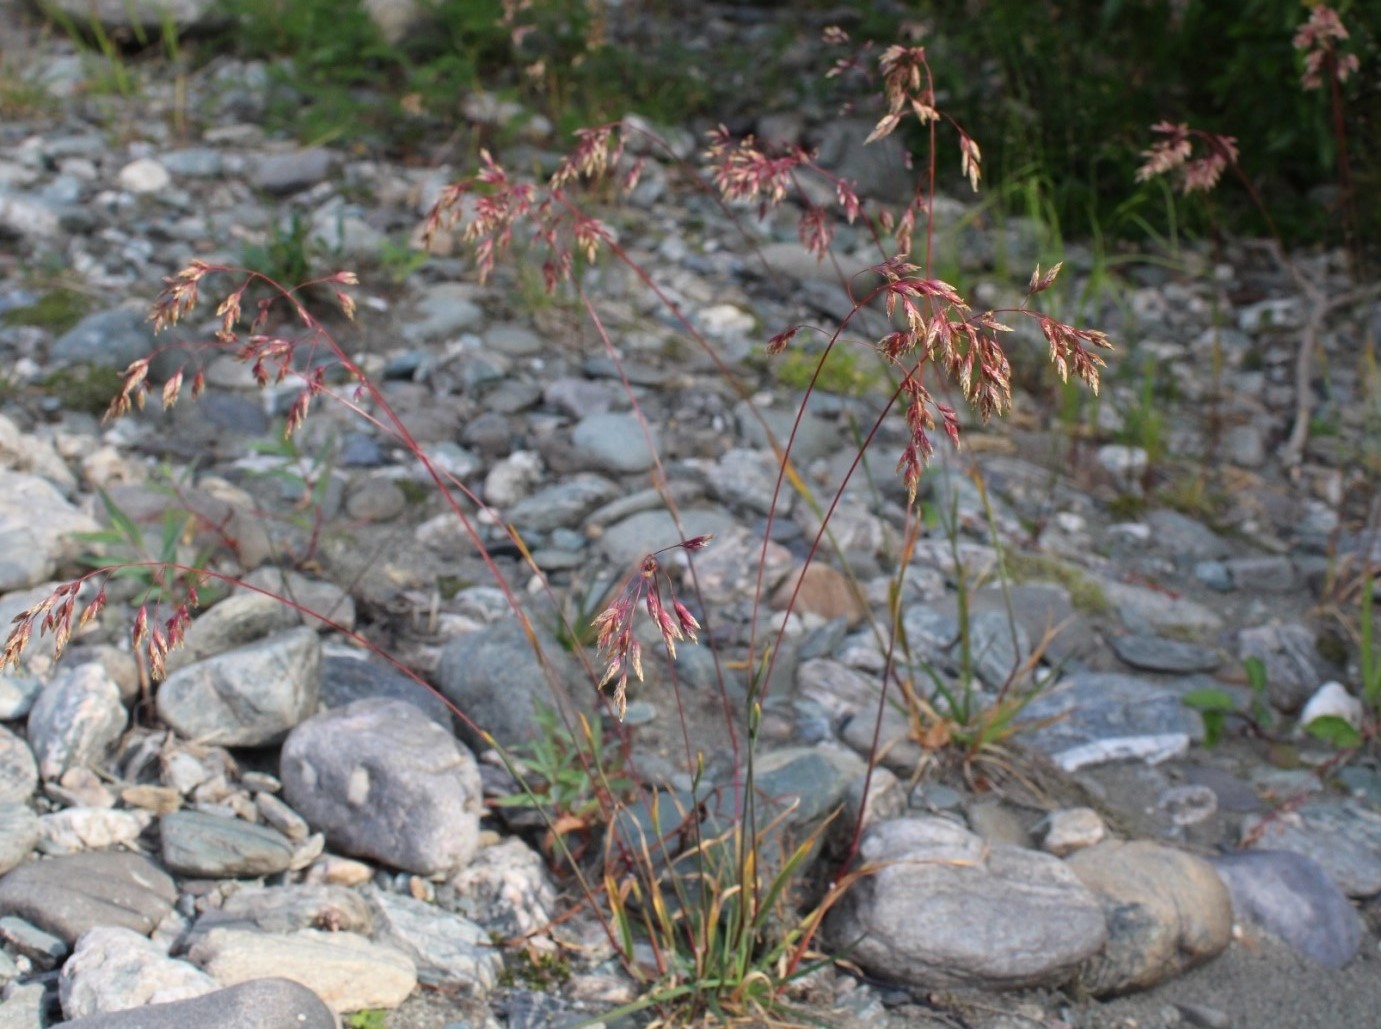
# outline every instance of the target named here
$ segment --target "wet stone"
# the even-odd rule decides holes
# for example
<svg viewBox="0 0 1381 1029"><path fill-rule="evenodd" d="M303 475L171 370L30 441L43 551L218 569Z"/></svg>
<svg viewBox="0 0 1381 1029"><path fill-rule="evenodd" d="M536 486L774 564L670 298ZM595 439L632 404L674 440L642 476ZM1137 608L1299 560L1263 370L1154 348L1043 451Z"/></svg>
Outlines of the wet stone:
<svg viewBox="0 0 1381 1029"><path fill-rule="evenodd" d="M1256 593L1286 593L1297 589L1299 582L1292 562L1284 556L1268 556L1264 557L1237 558L1226 561L1225 565L1235 587L1240 590Z"/></svg>

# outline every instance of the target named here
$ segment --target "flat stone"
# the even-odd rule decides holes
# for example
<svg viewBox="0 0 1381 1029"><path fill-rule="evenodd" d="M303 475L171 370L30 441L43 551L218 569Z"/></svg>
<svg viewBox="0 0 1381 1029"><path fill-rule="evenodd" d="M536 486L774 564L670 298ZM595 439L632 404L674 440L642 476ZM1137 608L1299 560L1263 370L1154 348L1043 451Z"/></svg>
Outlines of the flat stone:
<svg viewBox="0 0 1381 1029"><path fill-rule="evenodd" d="M284 195L308 188L325 179L331 174L336 162L335 154L325 148L311 147L289 152L261 155L251 165L251 182L257 188L273 194Z"/></svg>
<svg viewBox="0 0 1381 1029"><path fill-rule="evenodd" d="M139 1008L144 1005L177 1001L206 995L219 989L217 982L190 963L170 958L161 948L139 933L120 927L96 927L82 934L70 959L63 965L59 988L64 1015L70 1019Z"/></svg>
<svg viewBox="0 0 1381 1029"><path fill-rule="evenodd" d="M71 364L89 365L123 371L129 364L150 354L158 344L143 306L127 305L88 315L55 341L49 351L50 360L60 365Z"/></svg>
<svg viewBox="0 0 1381 1029"><path fill-rule="evenodd" d="M579 454L595 468L614 474L629 474L643 472L652 467L658 435L654 425L644 430L643 423L631 413L605 412L586 415L573 427L571 439ZM653 442L649 446L648 435Z"/></svg>
<svg viewBox="0 0 1381 1029"><path fill-rule="evenodd" d="M296 727L283 746L280 771L286 800L340 850L423 875L453 871L467 864L478 847L482 789L474 756L448 732L405 701L368 698L316 716Z"/></svg>
<svg viewBox="0 0 1381 1029"><path fill-rule="evenodd" d="M579 526L587 515L597 507L610 501L618 494L617 487L607 479L589 474L577 475L573 478L547 486L520 500L506 514L506 518L525 531L549 532L558 528Z"/></svg>
<svg viewBox="0 0 1381 1029"><path fill-rule="evenodd" d="M1097 581L1126 627L1133 632L1140 633L1189 632L1207 635L1223 627L1223 619L1216 611L1189 599L1146 587L1101 578Z"/></svg>
<svg viewBox="0 0 1381 1029"><path fill-rule="evenodd" d="M24 920L13 916L0 917L0 940L14 952L28 958L45 969L54 967L66 958L70 949L65 941L36 927Z"/></svg>
<svg viewBox="0 0 1381 1029"><path fill-rule="evenodd" d="M320 642L315 630L301 627L197 662L170 675L157 692L157 706L160 717L183 737L228 746L261 746L280 741L286 732L316 710L320 687Z"/></svg>
<svg viewBox="0 0 1381 1029"><path fill-rule="evenodd" d="M118 851L99 851L45 859L20 866L0 879L0 913L15 914L65 939L70 945L86 930L101 925L123 926L146 935L168 914L177 895L171 878L141 855Z"/></svg>
<svg viewBox="0 0 1381 1029"><path fill-rule="evenodd" d="M122 704L119 688L101 664L89 663L70 668L61 668L48 683L36 701L27 721L28 734L43 778L53 780L60 778L68 769L99 767L124 729L128 716Z"/></svg>
<svg viewBox="0 0 1381 1029"><path fill-rule="evenodd" d="M197 932L219 926L235 928L254 928L271 933L286 933L306 928L328 927L335 931L346 931L370 936L374 929L374 917L368 902L356 891L339 885L303 883L268 887L247 886L232 893L217 912L206 912L196 925Z"/></svg>
<svg viewBox="0 0 1381 1029"><path fill-rule="evenodd" d="M418 984L414 962L396 949L377 944L352 933L305 929L287 934L267 934L255 931L219 928L212 930L194 944L188 956L219 982L232 985L270 977L284 977L307 987L338 1014L369 1009L391 1009L401 1004Z"/></svg>
<svg viewBox="0 0 1381 1029"><path fill-rule="evenodd" d="M1224 563L1236 589L1254 593L1288 593L1299 589L1299 581L1294 565L1287 556L1264 556L1228 559Z"/></svg>
<svg viewBox="0 0 1381 1029"><path fill-rule="evenodd" d="M1282 811L1267 815L1248 815L1242 823L1243 839L1262 849L1289 851L1307 856L1317 862L1347 896L1363 898L1381 893L1381 815L1350 799L1311 798L1293 811Z"/></svg>
<svg viewBox="0 0 1381 1029"><path fill-rule="evenodd" d="M1153 635L1133 633L1109 636L1108 642L1119 658L1125 663L1139 669L1158 672L1184 674L1213 671L1222 664L1222 655L1214 648Z"/></svg>
<svg viewBox="0 0 1381 1029"><path fill-rule="evenodd" d="M861 859L876 866L875 872L859 879L828 916L828 938L849 949L850 959L880 979L915 988L1012 988L1063 983L1085 961L1100 951L1108 935L1100 902L1057 857L1006 845L987 845L980 837L944 819L922 816L879 823L867 832L861 846Z"/></svg>
<svg viewBox="0 0 1381 1029"><path fill-rule="evenodd" d="M1023 733L1023 743L1047 754L1067 769L1086 766L1096 760L1161 759L1186 751L1191 740L1202 738L1203 728L1198 714L1183 705L1181 695L1199 684L1190 678L1170 686L1127 674L1081 673L1066 677L1034 699L1018 716L1022 723L1058 719L1049 724L1036 726Z"/></svg>
<svg viewBox="0 0 1381 1029"><path fill-rule="evenodd" d="M164 864L175 873L188 876L218 878L264 876L287 870L292 861L295 846L277 830L232 818L227 818L184 809L167 815L160 820L161 853Z"/></svg>
<svg viewBox="0 0 1381 1029"><path fill-rule="evenodd" d="M417 344L439 339L453 339L465 332L479 328L484 322L483 310L473 301L474 292L472 287L463 283L438 283L428 287L416 301L413 308L420 317L404 328L404 336Z"/></svg>
<svg viewBox="0 0 1381 1029"><path fill-rule="evenodd" d="M467 918L411 897L366 886L363 891L377 913L375 939L408 955L415 963L420 979L428 983L462 987L471 994L485 996L497 986L503 967L502 954L493 944L485 930Z"/></svg>
<svg viewBox="0 0 1381 1029"><path fill-rule="evenodd" d="M1230 895L1211 865L1197 856L1149 841L1128 842L1108 841L1074 853L1065 864L1100 898L1107 922L1108 939L1101 952L1082 965L1078 981L1097 997L1148 988L1200 965L1222 952L1231 941L1233 921Z"/></svg>
<svg viewBox="0 0 1381 1029"><path fill-rule="evenodd" d="M1158 549L1181 561L1197 561L1225 557L1231 552L1227 542L1211 529L1200 522L1176 511L1165 509L1158 509L1147 513L1144 520L1152 529L1152 541Z"/></svg>
<svg viewBox="0 0 1381 1029"><path fill-rule="evenodd" d="M840 571L819 561L813 561L802 573L793 571L781 584L771 596L771 605L774 610L783 610L795 596L794 610L804 614L813 614L830 621L840 619L845 627L857 626L868 614L867 606L857 585Z"/></svg>
<svg viewBox="0 0 1381 1029"><path fill-rule="evenodd" d="M78 1029L261 1029L337 1029L339 1022L333 1012L311 989L285 978L258 978L188 1000L148 1005L131 1010L72 1020L62 1024Z"/></svg>
<svg viewBox="0 0 1381 1029"><path fill-rule="evenodd" d="M1343 968L1358 954L1364 934L1364 924L1355 907L1319 863L1305 855L1290 851L1252 850L1214 856L1209 859L1230 892L1236 918L1257 924L1279 937L1292 948L1328 968Z"/></svg>

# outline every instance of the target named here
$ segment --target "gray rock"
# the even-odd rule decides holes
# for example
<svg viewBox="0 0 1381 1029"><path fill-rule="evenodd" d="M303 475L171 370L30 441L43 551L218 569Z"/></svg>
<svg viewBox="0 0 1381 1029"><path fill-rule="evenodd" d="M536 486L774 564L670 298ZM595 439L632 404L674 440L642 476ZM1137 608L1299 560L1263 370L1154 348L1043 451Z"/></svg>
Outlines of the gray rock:
<svg viewBox="0 0 1381 1029"><path fill-rule="evenodd" d="M257 188L272 194L284 195L308 188L330 177L337 159L331 151L317 147L311 147L289 152L263 155L251 164L251 183Z"/></svg>
<svg viewBox="0 0 1381 1029"><path fill-rule="evenodd" d="M1127 629L1140 633L1207 633L1220 629L1224 621L1218 613L1197 602L1146 587L1102 578L1097 581Z"/></svg>
<svg viewBox="0 0 1381 1029"><path fill-rule="evenodd" d="M481 728L506 747L534 739L542 731L535 718L539 708L594 711L596 699L595 690L583 678L574 662L548 633L534 626L547 668L539 661L527 636L516 620L507 619L478 632L465 634L450 641L442 650L436 674L442 692L464 716L458 733L476 749L486 745L475 729Z"/></svg>
<svg viewBox="0 0 1381 1029"><path fill-rule="evenodd" d="M0 804L22 804L31 797L38 784L38 766L32 751L27 742L0 725Z"/></svg>
<svg viewBox="0 0 1381 1029"><path fill-rule="evenodd" d="M64 1016L74 1019L197 997L214 992L219 987L215 981L191 964L170 958L162 949L141 934L122 927L95 927L79 937L71 958L63 965L59 987Z"/></svg>
<svg viewBox="0 0 1381 1029"><path fill-rule="evenodd" d="M298 621L296 614L282 602L261 593L246 591L225 598L195 618L187 628L182 645L167 656L166 668L169 675L197 662L264 638L295 625Z"/></svg>
<svg viewBox="0 0 1381 1029"><path fill-rule="evenodd" d="M619 403L620 387L610 382L571 377L560 377L547 384L542 395L546 405L573 417L580 417L589 414L606 412Z"/></svg>
<svg viewBox="0 0 1381 1029"><path fill-rule="evenodd" d="M215 0L53 0L49 7L61 13L68 23L84 28L94 19L106 31L123 35L135 32L148 36L157 36L170 24L177 33L184 34L216 24L224 18Z"/></svg>
<svg viewBox="0 0 1381 1029"><path fill-rule="evenodd" d="M56 206L40 198L6 191L0 191L0 230L23 239L42 241L50 240L60 235L62 231L61 212Z"/></svg>
<svg viewBox="0 0 1381 1029"><path fill-rule="evenodd" d="M1222 662L1222 655L1213 648L1158 636L1134 633L1109 636L1108 641L1114 651L1123 662L1133 667L1149 671L1184 674L1214 671Z"/></svg>
<svg viewBox="0 0 1381 1029"><path fill-rule="evenodd" d="M220 177L223 170L223 161L221 151L210 147L195 146L167 152L160 154L160 161L169 172L178 177L203 179Z"/></svg>
<svg viewBox="0 0 1381 1029"><path fill-rule="evenodd" d="M745 445L758 450L773 450L772 441L783 449L791 435L797 409L794 405L755 409L744 400L735 406L735 417L739 435ZM791 454L792 460L801 466L831 454L840 449L842 441L839 429L833 422L817 413L820 402L817 395L797 428Z"/></svg>
<svg viewBox="0 0 1381 1029"><path fill-rule="evenodd" d="M514 357L529 357L541 355L549 347L545 340L530 328L515 324L493 325L483 333L483 340L486 348Z"/></svg>
<svg viewBox="0 0 1381 1029"><path fill-rule="evenodd" d="M875 128L875 122L865 118L829 118L807 138L818 150L822 167L829 168L843 179L853 182L859 195L891 203L909 203L914 186L904 145L894 133L865 146L864 142Z"/></svg>
<svg viewBox="0 0 1381 1029"><path fill-rule="evenodd" d="M618 568L633 570L644 556L656 550L677 544L683 539L703 535L722 535L738 524L738 520L722 509L707 507L691 507L680 511L685 533L684 537L669 513L664 510L652 510L635 513L608 527L598 541L599 550Z"/></svg>
<svg viewBox="0 0 1381 1029"><path fill-rule="evenodd" d="M412 961L394 948L379 945L352 933L306 929L287 934L267 934L250 930L214 928L194 944L188 956L218 981L232 985L278 975L305 985L338 1014L374 1008L391 1009L402 1003L417 985L417 975Z"/></svg>
<svg viewBox="0 0 1381 1029"><path fill-rule="evenodd" d="M60 364L89 365L123 371L129 364L150 354L158 343L143 305L120 307L88 315L56 340L50 349L50 359Z"/></svg>
<svg viewBox="0 0 1381 1029"><path fill-rule="evenodd" d="M296 571L264 566L244 577L245 586L266 590L291 602L285 605L293 618L319 630L331 628L322 618L350 630L354 627L356 615L353 599L340 585L324 580L310 577Z"/></svg>
<svg viewBox="0 0 1381 1029"><path fill-rule="evenodd" d="M51 1024L52 1018L59 1013L54 1010L56 1001L43 981L30 981L25 983L11 982L3 992L4 1001L0 1003L0 1029L42 1029Z"/></svg>
<svg viewBox="0 0 1381 1029"><path fill-rule="evenodd" d="M11 670L0 674L0 721L11 721L23 718L29 711L42 689L42 682L35 677L15 674Z"/></svg>
<svg viewBox="0 0 1381 1029"><path fill-rule="evenodd" d="M151 815L145 811L114 810L107 807L75 806L40 816L40 849L47 854L65 854L123 846L133 846L151 821Z"/></svg>
<svg viewBox="0 0 1381 1029"><path fill-rule="evenodd" d="M99 523L73 506L48 480L32 474L0 470L0 593L27 589L48 581L60 564L77 557L80 546L73 538L73 534L100 530Z"/></svg>
<svg viewBox="0 0 1381 1029"><path fill-rule="evenodd" d="M285 978L259 978L210 993L198 998L141 1007L133 1010L78 1019L63 1024L74 1029L187 1029L194 1026L198 1029L337 1029L339 1023L331 1009L309 988Z"/></svg>
<svg viewBox="0 0 1381 1029"><path fill-rule="evenodd" d="M22 919L12 916L4 916L0 921L0 940L13 952L28 958L42 969L49 969L62 962L69 952L68 944L60 938L42 930Z"/></svg>
<svg viewBox="0 0 1381 1029"><path fill-rule="evenodd" d="M1063 679L1029 703L1020 716L1021 723L1058 719L1050 724L1036 727L1023 735L1025 744L1045 753L1067 768L1081 767L1089 762L1080 757L1091 745L1128 743L1131 749L1121 753L1116 745L1107 749L1108 759L1161 753L1161 744L1182 752L1191 740L1201 738L1203 730L1198 714L1186 708L1180 700L1182 693L1198 684L1192 679L1177 683L1174 688L1132 675L1081 673ZM1143 752L1139 740L1151 747Z"/></svg>
<svg viewBox="0 0 1381 1029"><path fill-rule="evenodd" d="M1010 618L1004 611L983 611L972 615L970 622L970 642L975 671L981 681L991 689L1000 690L1023 665L1031 651L1030 640L1024 626Z"/></svg>
<svg viewBox="0 0 1381 1029"><path fill-rule="evenodd" d="M466 918L415 898L366 886L363 891L376 910L376 940L412 957L420 979L428 983L462 987L469 993L483 996L496 988L503 965L502 956L483 928Z"/></svg>
<svg viewBox="0 0 1381 1029"><path fill-rule="evenodd" d="M752 513L765 514L771 512L780 466L771 451L737 448L725 452L708 471L707 478L712 494L724 504L742 506ZM778 512L784 515L788 513L795 495L789 482L783 479L782 491L778 500Z"/></svg>
<svg viewBox="0 0 1381 1029"><path fill-rule="evenodd" d="M228 896L218 912L208 912L197 922L196 931L218 927L256 928L268 933L286 933L306 928L328 928L334 931L348 931L368 936L374 932L374 917L369 905L358 891L339 885L302 883L282 886L242 888Z"/></svg>
<svg viewBox="0 0 1381 1029"><path fill-rule="evenodd" d="M1242 837L1263 849L1290 851L1311 858L1321 866L1345 894L1352 897L1371 897L1381 892L1381 815L1350 799L1311 798L1293 811L1266 816L1250 815L1243 820Z"/></svg>
<svg viewBox="0 0 1381 1029"><path fill-rule="evenodd" d="M316 716L299 725L289 736L282 749L280 773L287 801L341 850L423 875L456 870L470 861L478 846L481 785L474 757L446 731L413 706L397 699L364 700Z"/></svg>
<svg viewBox="0 0 1381 1029"><path fill-rule="evenodd" d="M1066 864L1101 900L1107 922L1108 940L1101 952L1087 961L1080 970L1079 983L1096 996L1143 990L1210 960L1225 949L1232 938L1232 907L1228 892L1212 866L1202 858L1149 841L1124 842L1110 841L1079 851L1066 860Z"/></svg>
<svg viewBox="0 0 1381 1029"><path fill-rule="evenodd" d="M1303 624L1263 625L1244 629L1238 634L1238 655L1242 661L1255 657L1264 662L1269 699L1274 706L1287 713L1294 713L1302 707L1324 679L1316 664L1315 634Z"/></svg>
<svg viewBox="0 0 1381 1029"><path fill-rule="evenodd" d="M177 894L171 878L139 854L116 851L103 851L56 857L22 865L0 879L0 913L15 914L73 943L83 933L96 926L124 926L147 936L169 912Z"/></svg>
<svg viewBox="0 0 1381 1029"><path fill-rule="evenodd" d="M240 820L184 809L164 816L160 821L161 853L164 865L177 874L196 877L256 877L285 871L293 860L294 844L276 830Z"/></svg>
<svg viewBox="0 0 1381 1029"><path fill-rule="evenodd" d="M320 689L321 667L320 641L315 631L302 627L200 661L170 675L157 692L157 706L160 717L184 738L230 746L263 746L280 740L284 734L316 710Z"/></svg>
<svg viewBox="0 0 1381 1029"><path fill-rule="evenodd" d="M409 341L421 343L439 339L453 339L465 332L479 328L484 320L483 310L473 301L474 291L467 283L438 283L427 288L412 307L421 317L404 328L404 335Z"/></svg>
<svg viewBox="0 0 1381 1029"><path fill-rule="evenodd" d="M1107 940L1104 916L1098 900L1057 857L1005 845L988 846L980 837L942 818L922 817L883 822L866 832L861 848L862 860L876 865L875 873L860 878L828 917L828 937L866 971L889 981L923 989L956 987L1011 988L1062 983Z"/></svg>
<svg viewBox="0 0 1381 1029"><path fill-rule="evenodd" d="M1247 468L1257 468L1265 464L1268 455L1264 430L1256 423L1246 423L1227 427L1223 432L1220 445L1223 458L1233 464Z"/></svg>
<svg viewBox="0 0 1381 1029"><path fill-rule="evenodd" d="M0 876L21 864L38 844L40 832L38 817L26 804L0 801Z"/></svg>
<svg viewBox="0 0 1381 1029"><path fill-rule="evenodd" d="M320 698L322 709L337 709L359 700L371 698L391 698L405 701L417 708L438 725L450 731L454 723L450 709L438 693L389 666L377 661L337 655L324 658Z"/></svg>
<svg viewBox="0 0 1381 1029"><path fill-rule="evenodd" d="M1288 593L1298 589L1299 583L1293 563L1284 555L1228 559L1224 563L1237 589L1255 593Z"/></svg>
<svg viewBox="0 0 1381 1029"><path fill-rule="evenodd" d="M548 532L561 527L576 527L595 508L612 500L618 493L617 487L607 479L592 475L578 475L570 479L545 487L517 502L506 513L506 518L521 530L529 532Z"/></svg>
<svg viewBox="0 0 1381 1029"><path fill-rule="evenodd" d="M90 663L58 671L45 687L32 708L26 724L42 778L56 780L71 768L98 768L125 728L127 714L121 702L119 688L101 664Z"/></svg>
<svg viewBox="0 0 1381 1029"><path fill-rule="evenodd" d="M653 465L658 435L655 426L650 424L645 432L642 422L632 413L607 412L585 415L572 430L572 442L581 456L596 468L614 474L626 474L644 472ZM647 432L652 436L652 446L648 444Z"/></svg>
<svg viewBox="0 0 1381 1029"><path fill-rule="evenodd" d="M454 905L459 912L485 929L506 939L522 937L549 924L557 910L557 893L542 857L520 838L511 837L495 845L481 849L470 864L449 881L457 895Z"/></svg>
<svg viewBox="0 0 1381 1029"><path fill-rule="evenodd" d="M1209 588L1219 592L1230 592L1236 587L1224 561L1207 560L1196 562L1193 571L1195 578Z"/></svg>
<svg viewBox="0 0 1381 1029"><path fill-rule="evenodd" d="M1287 945L1328 968L1342 968L1358 954L1364 934L1364 924L1356 909L1321 866L1309 856L1289 851L1253 850L1216 856L1209 859L1229 890L1235 915L1239 920L1254 922L1282 939Z"/></svg>

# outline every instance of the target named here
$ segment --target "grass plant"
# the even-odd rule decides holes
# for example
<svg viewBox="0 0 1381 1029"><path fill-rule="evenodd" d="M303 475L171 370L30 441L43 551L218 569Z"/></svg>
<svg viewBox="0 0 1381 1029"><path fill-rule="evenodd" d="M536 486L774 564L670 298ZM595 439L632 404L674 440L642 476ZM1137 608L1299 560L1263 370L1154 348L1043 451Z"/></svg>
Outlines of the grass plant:
<svg viewBox="0 0 1381 1029"><path fill-rule="evenodd" d="M765 705L773 698L773 666L783 648L784 619L766 614L762 567L785 491L810 494L793 458L796 435L812 396L859 360L879 364L876 417L861 425L857 459L833 493L814 498L820 527L809 541L807 563L830 551L831 520L889 419L905 427L900 453L889 454L908 497L887 625L875 626L885 657L876 720L890 703L909 710L916 738L932 750L955 747L969 756L999 747L1016 733L1041 642L989 699L977 691L956 513L948 512L960 607L960 681L923 684L910 671L899 606L904 576L927 521L916 497L940 434L957 446L964 438L958 404L985 420L1007 413L1013 402L1008 323L1026 321L1040 335L1056 373L1097 390L1108 338L1038 309L1057 282L1062 265L1036 266L1019 301L1004 310L975 309L958 286L936 275L935 181L942 153L976 191L982 179L982 151L976 137L939 107L926 50L918 46L860 47L834 27L824 37L839 56L832 74L874 104L876 141L906 126L927 143L912 201L896 211L860 199L851 184L799 147L772 149L721 128L709 137L701 186L732 212L758 206L797 204L800 240L813 254L830 259L839 222L854 226L875 248L868 274L839 284L849 310L837 324L780 326L765 347L771 356L800 353L805 335L820 343L789 366L804 396L791 431L771 441L779 465L745 647L730 650L716 634L718 615L699 588L696 556L715 543L706 535L654 541L593 621L597 653L592 659L576 626L561 638L584 663L588 682L548 681L553 701L539 744L508 751L460 711L455 713L500 754L521 792L509 805L535 811L581 902L601 923L620 961L645 992L623 1012L650 1011L665 1024L795 1018L788 992L823 956L820 930L827 912L868 869L844 862L807 890L800 879L821 848L823 825L796 826L791 808L761 794L757 766ZM541 656L528 602L510 586L473 514L484 503L430 458L315 305L324 297L344 318L354 317L356 276L347 270L311 279L296 247L277 259L245 269L194 261L168 279L151 313L158 328L176 325L207 299L216 304L219 327L205 345L243 360L259 383L294 393L284 429L290 438L320 403L331 401L413 456L483 561ZM449 186L428 219L429 234L455 230L472 249L480 279L493 275L515 239L533 240L545 294L567 292L620 372L622 361L581 273L603 262L620 263L741 396L752 396L736 372L616 235L589 198L632 191L644 166L644 146L669 154L667 142L624 123L610 122L577 131L575 146L546 180L519 175L486 150L476 174ZM106 606L111 578L128 568L157 588L137 607L131 641L157 680L211 580L237 582L237 576L176 553L177 524L157 553L106 559L25 612L8 639L3 658L16 662L35 635L50 634L59 651ZM626 757L619 719L648 662L636 625L645 616L664 652L690 787L684 794L642 788ZM733 764L726 778L709 779L705 741L690 738L675 662L676 647L703 634L716 659L724 745ZM156 390L165 408L206 385L195 368L152 384L150 357L128 367L109 414L126 415ZM573 717L560 701L568 689L602 690L614 742L600 721ZM112 511L107 543L134 546L144 533ZM511 542L545 593L552 588L516 533ZM659 459L652 475L674 519L681 517ZM846 850L856 851L866 808L866 787ZM801 188L807 178L828 184L832 204ZM745 691L731 688L729 666L747 671ZM333 625L348 639L380 652L363 634ZM638 394L624 376L630 407L643 418ZM865 331L868 312L882 315L878 334ZM602 832L599 848L576 845Z"/></svg>

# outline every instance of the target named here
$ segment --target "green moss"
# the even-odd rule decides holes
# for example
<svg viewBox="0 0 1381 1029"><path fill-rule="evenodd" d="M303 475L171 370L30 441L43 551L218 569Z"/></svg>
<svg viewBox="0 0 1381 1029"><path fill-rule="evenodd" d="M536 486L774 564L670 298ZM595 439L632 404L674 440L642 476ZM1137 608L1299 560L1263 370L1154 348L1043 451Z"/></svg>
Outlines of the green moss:
<svg viewBox="0 0 1381 1029"><path fill-rule="evenodd" d="M56 334L61 334L69 330L91 311L90 298L70 288L61 287L47 292L32 304L14 308L0 315L0 324L39 327L47 329Z"/></svg>
<svg viewBox="0 0 1381 1029"><path fill-rule="evenodd" d="M1008 552L1004 556L1007 571L1017 582L1044 581L1053 581L1065 588L1075 609L1087 615L1101 615L1111 611L1111 605L1101 586L1077 567L1046 555L1017 552Z"/></svg>
<svg viewBox="0 0 1381 1029"><path fill-rule="evenodd" d="M431 489L422 483L409 479L400 479L395 483L409 505L418 505L424 503L431 494Z"/></svg>
<svg viewBox="0 0 1381 1029"><path fill-rule="evenodd" d="M41 381L40 385L45 391L59 400L64 410L101 414L106 411L111 401L119 392L123 383L122 375L114 369L92 366L75 366L54 371Z"/></svg>
<svg viewBox="0 0 1381 1029"><path fill-rule="evenodd" d="M474 584L460 576L448 575L439 575L436 581L436 586L439 593L444 600L451 600L460 592Z"/></svg>
<svg viewBox="0 0 1381 1029"><path fill-rule="evenodd" d="M881 380L879 370L860 368L858 354L852 350L836 346L827 357L816 381L816 388L829 393L852 396L862 396ZM803 390L809 386L820 362L819 355L797 350L789 350L771 367L781 383L794 389Z"/></svg>

